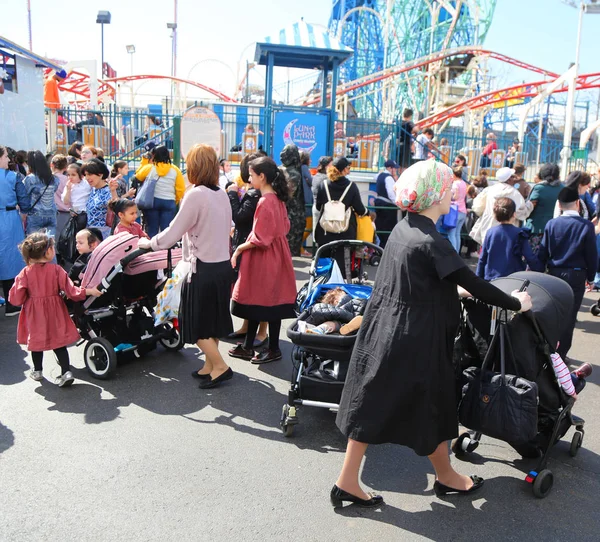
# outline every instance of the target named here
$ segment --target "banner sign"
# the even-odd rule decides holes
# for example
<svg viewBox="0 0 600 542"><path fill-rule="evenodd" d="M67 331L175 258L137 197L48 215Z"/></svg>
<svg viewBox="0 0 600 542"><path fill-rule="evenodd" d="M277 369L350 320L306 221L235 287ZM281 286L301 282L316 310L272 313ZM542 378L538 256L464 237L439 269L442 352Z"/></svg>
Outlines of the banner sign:
<svg viewBox="0 0 600 542"><path fill-rule="evenodd" d="M327 155L328 115L299 111L279 111L275 113L274 132L273 156L277 163L281 163L279 157L284 147L289 144L295 144L299 150L310 153L312 157L312 163L315 164L321 156Z"/></svg>
<svg viewBox="0 0 600 542"><path fill-rule="evenodd" d="M217 156L221 156L221 123L217 115L211 110L204 107L197 106L189 109L183 114L181 122L181 149L182 155L184 158L195 144L206 144L211 146L217 151Z"/></svg>

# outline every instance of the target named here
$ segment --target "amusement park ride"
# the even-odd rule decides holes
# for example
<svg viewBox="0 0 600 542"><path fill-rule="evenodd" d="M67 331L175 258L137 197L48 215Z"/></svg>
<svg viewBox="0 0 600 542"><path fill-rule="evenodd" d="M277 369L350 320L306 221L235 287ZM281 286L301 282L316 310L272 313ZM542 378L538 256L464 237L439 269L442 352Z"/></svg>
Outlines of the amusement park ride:
<svg viewBox="0 0 600 542"><path fill-rule="evenodd" d="M489 125L490 114L498 104L519 105L543 91L559 78L558 74L483 48L483 42L492 22L497 0L333 0L328 30L355 54L341 66L341 82L335 90L338 97L338 111L343 119L356 118L393 122L399 119L405 106L414 109L418 127L436 126L439 133L453 118L462 117L464 133L479 137ZM133 75L99 81L98 96L114 100L116 84L144 79L167 79L199 88L215 97L218 101L233 104L239 100L196 81L156 75ZM490 58L530 71L538 77L533 81L505 88L492 89L488 66ZM62 90L85 99L90 99L89 76L74 70L61 85ZM332 93L330 81L319 80L312 90L294 104L309 106L320 103L322 92ZM600 88L600 73L577 75L576 90ZM553 87L552 92L568 91L568 82Z"/></svg>

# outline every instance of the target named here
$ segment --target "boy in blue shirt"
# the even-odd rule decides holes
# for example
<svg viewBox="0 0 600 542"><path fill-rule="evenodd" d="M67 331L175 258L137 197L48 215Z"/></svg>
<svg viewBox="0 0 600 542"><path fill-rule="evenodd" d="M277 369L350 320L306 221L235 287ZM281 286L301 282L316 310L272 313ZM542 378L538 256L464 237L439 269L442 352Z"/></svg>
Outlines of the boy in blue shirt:
<svg viewBox="0 0 600 542"><path fill-rule="evenodd" d="M543 271L543 267L533 253L528 240L528 236L524 230L514 225L516 218L516 204L511 198L501 197L496 200L493 210L496 219L500 224L489 229L485 237L476 273L480 277L489 281L515 273L526 269L525 261L533 271Z"/></svg>
<svg viewBox="0 0 600 542"><path fill-rule="evenodd" d="M538 255L540 262L547 266L549 274L565 280L573 289L574 297L573 309L560 340L560 344L557 351L563 359L567 360L566 356L572 344L572 339L578 312L584 296L586 281L592 282L598 267L598 251L596 245L595 231L592 223L579 215L581 203L577 189L566 187L559 192L558 200L562 215L549 221L545 228Z"/></svg>

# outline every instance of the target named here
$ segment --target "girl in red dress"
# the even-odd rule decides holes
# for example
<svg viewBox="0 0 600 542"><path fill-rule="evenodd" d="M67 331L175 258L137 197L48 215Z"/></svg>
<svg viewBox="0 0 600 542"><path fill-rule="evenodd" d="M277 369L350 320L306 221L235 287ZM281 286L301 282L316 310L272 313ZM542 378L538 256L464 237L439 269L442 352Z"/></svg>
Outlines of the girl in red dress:
<svg viewBox="0 0 600 542"><path fill-rule="evenodd" d="M54 350L61 368L61 376L55 381L59 387L72 385L74 379L69 366L69 356L66 347L79 339L79 333L70 318L64 302L59 293L63 291L70 300L83 301L87 295L100 296L101 292L97 289L84 289L75 286L61 266L51 263L55 256L54 239L43 232L35 232L27 237L19 247L27 266L19 273L9 293L10 304L22 307L17 328L17 343L26 345L31 353L34 367L28 376L36 381L42 380L42 360L44 351Z"/></svg>
<svg viewBox="0 0 600 542"><path fill-rule="evenodd" d="M253 228L245 243L238 246L231 259L232 266L235 267L241 255L238 277L232 295L232 314L248 320L248 328L244 342L228 352L233 357L249 360L254 364L262 364L281 359L282 355L279 346L279 337L282 319L295 318L294 305L296 297L296 285L292 259L286 236L291 228L285 203L289 198L289 191L286 177L271 158L261 157L251 162L249 167L252 186L262 193L254 215ZM256 356L253 347L254 341L260 321L269 322L269 336L267 349Z"/></svg>

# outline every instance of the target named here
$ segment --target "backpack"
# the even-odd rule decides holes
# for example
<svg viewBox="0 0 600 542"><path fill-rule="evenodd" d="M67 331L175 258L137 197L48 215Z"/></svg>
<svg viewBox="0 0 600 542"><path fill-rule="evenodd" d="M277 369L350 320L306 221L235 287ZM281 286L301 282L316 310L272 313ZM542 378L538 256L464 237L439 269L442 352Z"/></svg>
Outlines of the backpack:
<svg viewBox="0 0 600 542"><path fill-rule="evenodd" d="M328 181L324 181L324 185L328 200L325 204L323 210L319 223L324 231L328 233L341 233L347 231L349 227L352 210L344 205L343 200L353 183L349 182L348 186L341 196L339 200L332 200L330 194L328 186Z"/></svg>

